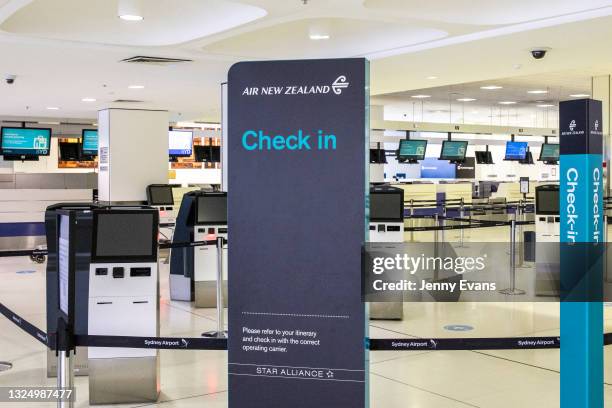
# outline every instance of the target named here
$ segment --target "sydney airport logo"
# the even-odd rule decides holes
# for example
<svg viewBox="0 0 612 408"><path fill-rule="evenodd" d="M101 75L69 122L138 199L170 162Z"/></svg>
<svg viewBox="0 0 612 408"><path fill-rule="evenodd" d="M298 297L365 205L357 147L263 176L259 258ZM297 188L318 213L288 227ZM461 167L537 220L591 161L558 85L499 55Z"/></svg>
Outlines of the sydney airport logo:
<svg viewBox="0 0 612 408"><path fill-rule="evenodd" d="M277 86L245 87L242 93L242 96L265 96L288 95L323 95L332 93L336 95L341 95L343 91L349 87L350 83L345 75L340 75L330 85L326 84L312 85L299 85Z"/></svg>

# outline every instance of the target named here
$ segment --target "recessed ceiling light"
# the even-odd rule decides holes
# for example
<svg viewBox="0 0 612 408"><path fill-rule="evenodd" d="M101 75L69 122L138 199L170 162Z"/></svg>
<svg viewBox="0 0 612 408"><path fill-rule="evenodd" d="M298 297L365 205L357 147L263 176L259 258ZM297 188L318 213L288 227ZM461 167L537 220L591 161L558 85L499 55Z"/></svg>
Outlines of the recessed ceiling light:
<svg viewBox="0 0 612 408"><path fill-rule="evenodd" d="M481 86L480 89L487 90L494 90L501 89L504 87L495 85L490 85L488 86Z"/></svg>
<svg viewBox="0 0 612 408"><path fill-rule="evenodd" d="M417 95L413 95L411 96L412 98L423 99L432 97L430 95L418 94Z"/></svg>
<svg viewBox="0 0 612 408"><path fill-rule="evenodd" d="M476 101L476 99L474 98L458 98L457 101L463 102L467 102Z"/></svg>
<svg viewBox="0 0 612 408"><path fill-rule="evenodd" d="M432 76L434 75L426 77L426 79L430 80L434 80L439 78L436 76Z"/></svg>
<svg viewBox="0 0 612 408"><path fill-rule="evenodd" d="M127 87L130 89L143 89L144 87L144 85L131 85Z"/></svg>
<svg viewBox="0 0 612 408"><path fill-rule="evenodd" d="M554 107L556 105L552 104L538 104L537 107L544 108L550 107Z"/></svg>
<svg viewBox="0 0 612 408"><path fill-rule="evenodd" d="M310 39L315 41L322 40L326 40L330 39L330 35L324 34L310 34L309 37Z"/></svg>
<svg viewBox="0 0 612 408"><path fill-rule="evenodd" d="M530 90L528 91L527 92L527 93L532 94L544 94L548 93L548 90Z"/></svg>
<svg viewBox="0 0 612 408"><path fill-rule="evenodd" d="M512 101L500 101L499 104L506 105L510 105L515 104L518 102Z"/></svg>
<svg viewBox="0 0 612 408"><path fill-rule="evenodd" d="M58 110L61 108L57 107L48 107L45 109L50 110Z"/></svg>
<svg viewBox="0 0 612 408"><path fill-rule="evenodd" d="M82 102L95 102L96 100L95 98L87 97L83 98L82 97Z"/></svg>
<svg viewBox="0 0 612 408"><path fill-rule="evenodd" d="M571 96L569 97L580 98L585 98L591 96L588 94L572 94L568 96Z"/></svg>
<svg viewBox="0 0 612 408"><path fill-rule="evenodd" d="M117 10L119 18L125 21L141 21L144 19L142 9L142 4L141 0L119 0Z"/></svg>

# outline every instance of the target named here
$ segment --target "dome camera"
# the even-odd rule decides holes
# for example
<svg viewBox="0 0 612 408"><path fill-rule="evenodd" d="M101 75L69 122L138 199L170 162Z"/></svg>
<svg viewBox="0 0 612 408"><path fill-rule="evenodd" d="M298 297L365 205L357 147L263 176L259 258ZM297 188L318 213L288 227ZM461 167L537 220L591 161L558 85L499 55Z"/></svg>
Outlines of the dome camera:
<svg viewBox="0 0 612 408"><path fill-rule="evenodd" d="M549 49L545 48L538 48L530 51L533 58L537 60L539 60L543 59L546 55Z"/></svg>
<svg viewBox="0 0 612 408"><path fill-rule="evenodd" d="M16 79L16 75L10 74L5 76L5 82L10 85L14 84L14 83Z"/></svg>

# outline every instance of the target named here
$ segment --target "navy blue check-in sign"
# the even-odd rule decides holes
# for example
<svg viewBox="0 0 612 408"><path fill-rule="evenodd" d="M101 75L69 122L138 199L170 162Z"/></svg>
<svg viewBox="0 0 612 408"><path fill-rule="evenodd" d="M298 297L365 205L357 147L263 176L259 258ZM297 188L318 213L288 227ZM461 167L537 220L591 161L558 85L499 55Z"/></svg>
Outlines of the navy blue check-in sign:
<svg viewBox="0 0 612 408"><path fill-rule="evenodd" d="M361 247L366 237L366 223L368 128L368 62L364 59L249 62L235 64L228 74L228 132L229 328L228 359L230 408L315 407L357 408L366 406L365 311L361 298Z"/></svg>

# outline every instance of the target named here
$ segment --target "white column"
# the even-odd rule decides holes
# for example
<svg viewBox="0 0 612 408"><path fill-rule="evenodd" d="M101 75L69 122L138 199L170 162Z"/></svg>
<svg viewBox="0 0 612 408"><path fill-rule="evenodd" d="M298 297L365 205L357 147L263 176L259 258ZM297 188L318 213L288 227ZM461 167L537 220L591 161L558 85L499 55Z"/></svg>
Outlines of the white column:
<svg viewBox="0 0 612 408"><path fill-rule="evenodd" d="M98 193L100 201L115 202L146 201L146 187L150 184L168 183L168 138L169 118L168 111L124 109L111 108L100 111L98 115L99 139L99 160Z"/></svg>

